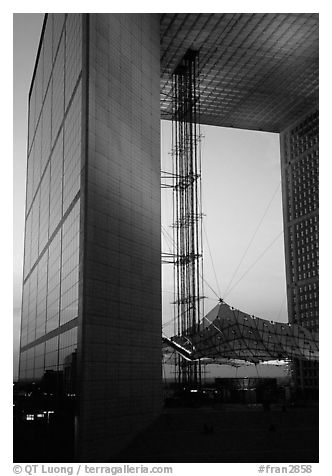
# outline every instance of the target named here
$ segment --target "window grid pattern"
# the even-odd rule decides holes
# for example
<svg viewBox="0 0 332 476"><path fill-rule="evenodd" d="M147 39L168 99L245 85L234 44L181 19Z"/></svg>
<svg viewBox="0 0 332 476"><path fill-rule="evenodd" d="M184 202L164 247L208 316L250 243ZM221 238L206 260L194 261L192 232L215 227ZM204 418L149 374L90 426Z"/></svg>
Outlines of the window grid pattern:
<svg viewBox="0 0 332 476"><path fill-rule="evenodd" d="M32 225L32 213L30 213L27 218L26 220L25 227L25 242L24 263L24 277L25 277L28 270L30 270L31 266L31 247L32 239L31 241Z"/></svg>
<svg viewBox="0 0 332 476"><path fill-rule="evenodd" d="M319 332L319 283L318 279L319 267L319 197L318 193L319 179L319 151L318 147L319 133L319 122L318 111L315 111L294 126L283 132L281 138L283 161L283 176L285 187L284 207L286 254L288 261L287 281L289 292L289 314L291 322L301 325L312 331ZM298 382L306 388L318 388L318 363L312 364L295 362L295 375Z"/></svg>
<svg viewBox="0 0 332 476"><path fill-rule="evenodd" d="M77 89L70 108L65 120L65 131L64 154L64 175L63 198L63 212L65 212L76 195L80 188L80 179L81 163L80 159L81 155L81 83Z"/></svg>
<svg viewBox="0 0 332 476"><path fill-rule="evenodd" d="M51 113L52 109L51 104L51 88L49 88L44 102L42 113L42 129L41 152L41 175L43 174L46 165L48 161L51 149Z"/></svg>
<svg viewBox="0 0 332 476"><path fill-rule="evenodd" d="M43 99L44 86L43 81L43 66L42 68L43 62L43 49L42 49L40 54L39 63L38 67L36 71L35 82L36 95L35 100L35 122L39 124L40 124L39 119L42 107Z"/></svg>
<svg viewBox="0 0 332 476"><path fill-rule="evenodd" d="M290 265L292 283L318 277L319 261L319 232L318 215L313 216L295 224L289 232Z"/></svg>
<svg viewBox="0 0 332 476"><path fill-rule="evenodd" d="M46 98L41 115L41 120L38 124L33 144L28 159L27 201L26 236L24 277L29 273L43 247L35 242L33 249L31 249L31 237L36 235L36 230L39 226L36 211L32 221L33 211L43 206L45 214L45 203L41 200L40 187L46 187L48 175L47 167L51 161L49 193L50 213L48 236L51 236L54 230L80 188L80 156L81 130L80 109L81 93L80 70L78 73L76 87L67 111L68 117L65 121L63 116L61 127L56 140L51 149L51 154L49 158L49 148L50 144L49 131L46 127L46 123L51 128L50 120L43 120L44 114L50 116L50 101L47 103L48 92ZM44 245L44 237L47 231L43 230L42 244ZM44 132L48 138L46 142L44 138ZM64 187L64 199L61 198ZM64 155L64 140L65 142L65 158Z"/></svg>
<svg viewBox="0 0 332 476"><path fill-rule="evenodd" d="M62 192L63 170L63 135L62 131L61 131L52 154L50 162L50 210L49 231L49 235L52 235L57 225L60 221L62 216Z"/></svg>
<svg viewBox="0 0 332 476"><path fill-rule="evenodd" d="M52 137L56 138L62 121L64 116L64 38L62 37L61 41L55 62L54 67L53 73L52 104Z"/></svg>
<svg viewBox="0 0 332 476"><path fill-rule="evenodd" d="M53 43L52 39L53 33L53 19L49 19L51 20L46 22L45 31L43 46L42 45L43 51L43 74L44 96L51 90L50 81L53 63Z"/></svg>
<svg viewBox="0 0 332 476"><path fill-rule="evenodd" d="M45 343L42 343L36 346L35 345L34 366L34 379L38 379L42 378L44 372L45 364L44 366L45 356Z"/></svg>
<svg viewBox="0 0 332 476"><path fill-rule="evenodd" d="M30 97L29 102L28 123L29 121L28 132L28 149L29 155L31 152L31 148L33 141L35 133L35 126L36 122L35 115L36 110L35 112L36 106L35 108L36 89L37 88L33 87Z"/></svg>
<svg viewBox="0 0 332 476"><path fill-rule="evenodd" d="M36 329L35 338L37 339L45 334L46 317L47 297L47 266L48 256L46 252L41 259L38 264L38 272L37 295L36 316L35 325Z"/></svg>
<svg viewBox="0 0 332 476"><path fill-rule="evenodd" d="M35 340L36 330L36 308L37 302L38 268L35 268L32 273L29 280L30 282L29 300L28 305L28 317L27 338L27 342L28 344ZM23 303L24 308L25 303Z"/></svg>
<svg viewBox="0 0 332 476"><path fill-rule="evenodd" d="M39 192L48 162L52 162L51 170L50 201L50 237L61 217L64 214L80 187L80 115L81 87L80 80L81 66L79 62L82 56L81 51L82 44L81 39L75 43L79 51L75 54L73 46L69 47L69 40L74 33L81 32L81 15L71 14L67 16L59 45L52 48L53 66L52 73L48 81L43 102L43 106L36 124L32 146L28 154L27 181L27 201L26 206L28 222L33 206L39 208L40 202L36 203L40 197ZM40 245L36 257L34 248L32 258L30 246L32 230L28 229L26 235L26 252L24 277L26 277L42 249ZM65 116L63 106L67 82L70 93L66 91L66 111L76 122L75 126L70 129L69 120L66 121L67 132L72 136L65 138L64 129ZM53 38L58 36L47 26L54 23L54 17L58 15L58 25L60 29L62 14L49 15L45 32L49 31ZM65 65L64 44L68 34L68 47L71 51L66 57L69 65ZM68 174L62 170L64 158L64 140L66 140L66 166ZM71 111L73 96L75 97L76 119ZM64 185L66 193L62 211L62 189ZM65 69L68 69L68 80L64 86ZM34 96L35 85L30 96L30 106ZM38 62L38 71L40 61L43 56L41 55ZM59 117L59 131L58 128L57 117ZM75 67L71 62L75 61ZM30 122L28 127L32 129Z"/></svg>
<svg viewBox="0 0 332 476"><path fill-rule="evenodd" d="M35 348L32 348L28 350L26 354L26 378L29 379L33 379L34 377L34 358Z"/></svg>
<svg viewBox="0 0 332 476"><path fill-rule="evenodd" d="M78 200L64 224L62 230L62 257L61 280L61 304L60 325L63 324L78 316L78 292L79 270L79 224L80 204Z"/></svg>
<svg viewBox="0 0 332 476"><path fill-rule="evenodd" d="M58 48L59 48L59 40L64 26L65 16L64 14L49 14L46 23L40 55L37 61L31 92L29 103L29 124L28 147L28 154L30 153L38 123L40 119L40 114L43 107L43 102L47 93L52 87L51 83L53 78L52 71Z"/></svg>
<svg viewBox="0 0 332 476"><path fill-rule="evenodd" d="M47 340L45 343L45 370L51 370L56 371L58 366L58 350L59 336L57 336Z"/></svg>
<svg viewBox="0 0 332 476"><path fill-rule="evenodd" d="M42 144L41 139L42 135L41 126L41 122L39 122L37 128L33 146L33 175L32 194L33 198L35 194L36 193L41 175L41 146Z"/></svg>
<svg viewBox="0 0 332 476"><path fill-rule="evenodd" d="M300 366L300 362L295 360L294 365L295 374L298 375L302 374L303 378L303 384L306 389L317 390L319 383L319 362L301 362L302 369Z"/></svg>
<svg viewBox="0 0 332 476"><path fill-rule="evenodd" d="M40 192L40 203L39 226L39 251L43 250L48 240L49 236L48 234L49 230L49 197L50 185L49 187L50 181L50 168L49 164L48 164L41 183Z"/></svg>
<svg viewBox="0 0 332 476"><path fill-rule="evenodd" d="M28 329L29 309L29 305L30 285L30 281L28 281L23 287L23 297L22 299L25 304L25 305L22 310L21 323L21 345L22 347L26 345L27 343L28 335Z"/></svg>
<svg viewBox="0 0 332 476"><path fill-rule="evenodd" d="M39 245L39 214L40 196L39 191L36 199L33 204L31 212L32 216L31 218L32 222L31 235L30 240L31 238L31 260L30 265L34 264L38 257Z"/></svg>
<svg viewBox="0 0 332 476"><path fill-rule="evenodd" d="M75 327L67 331L29 349L21 353L20 376L24 379L32 379L37 380L42 378L46 372L53 372L55 376L60 374L63 377L64 389L66 393L74 394L76 391L75 385L77 340L77 328Z"/></svg>
<svg viewBox="0 0 332 476"><path fill-rule="evenodd" d="M30 207L31 201L32 203L33 185L33 171L34 163L33 156L33 152L29 155L27 163L27 183L26 200L26 204L27 208Z"/></svg>
<svg viewBox="0 0 332 476"><path fill-rule="evenodd" d="M78 199L62 226L52 240L48 248L39 261L24 284L23 291L22 334L21 347L28 344L74 319L78 316L79 257L80 201Z"/></svg>
<svg viewBox="0 0 332 476"><path fill-rule="evenodd" d="M309 328L314 331L318 332L319 303L319 297L318 282L313 282L298 287L298 294L297 301L299 302L298 311L295 317L298 322L305 327Z"/></svg>
<svg viewBox="0 0 332 476"><path fill-rule="evenodd" d="M58 366L58 370L62 372L63 378L64 393L67 395L76 395L76 371L77 331L77 327L63 333L59 337L59 349L58 353L59 357Z"/></svg>
<svg viewBox="0 0 332 476"><path fill-rule="evenodd" d="M60 277L61 255L61 230L59 230L49 246L48 275L47 309L46 332L47 333L55 329L59 326L60 293Z"/></svg>
<svg viewBox="0 0 332 476"><path fill-rule="evenodd" d="M65 108L67 109L69 101L72 96L77 80L81 70L82 58L82 26L80 16L73 14L68 14L66 22L66 49L65 56L66 54L65 63Z"/></svg>
<svg viewBox="0 0 332 476"><path fill-rule="evenodd" d="M29 121L26 216L23 297L21 333L21 347L31 346L20 354L20 379L40 379L45 371L66 372L67 377L75 372L69 364L77 358L71 356L77 348L77 327L53 337L59 326L76 318L78 314L79 238L80 201L77 195L80 189L81 155L81 102L82 16L78 14L48 14L29 101ZM41 338L43 342L34 344L35 340ZM46 337L52 332L51 338Z"/></svg>

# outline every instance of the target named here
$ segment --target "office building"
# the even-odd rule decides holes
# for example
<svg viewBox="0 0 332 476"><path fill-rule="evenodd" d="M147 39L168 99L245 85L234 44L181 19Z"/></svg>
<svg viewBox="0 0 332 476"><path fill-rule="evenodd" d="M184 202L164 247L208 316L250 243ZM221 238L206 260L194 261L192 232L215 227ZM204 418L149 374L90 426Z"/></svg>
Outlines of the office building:
<svg viewBox="0 0 332 476"><path fill-rule="evenodd" d="M282 181L283 185L283 206L285 253L288 307L289 322L301 325L312 331L319 332L319 285L318 268L319 246L319 196L318 185L319 174L318 125L318 113L316 109L282 132L280 136ZM294 376L297 387L308 394L313 396L318 395L318 363L295 360L294 365Z"/></svg>
<svg viewBox="0 0 332 476"><path fill-rule="evenodd" d="M76 354L77 365L75 391L79 396L77 411L78 458L97 461L113 453L159 412L161 404L161 311L159 119L159 17L152 15L109 15L52 14L46 15L29 97L29 127L24 274L19 379L38 381L46 372L55 371L59 380L64 377L67 358Z"/></svg>

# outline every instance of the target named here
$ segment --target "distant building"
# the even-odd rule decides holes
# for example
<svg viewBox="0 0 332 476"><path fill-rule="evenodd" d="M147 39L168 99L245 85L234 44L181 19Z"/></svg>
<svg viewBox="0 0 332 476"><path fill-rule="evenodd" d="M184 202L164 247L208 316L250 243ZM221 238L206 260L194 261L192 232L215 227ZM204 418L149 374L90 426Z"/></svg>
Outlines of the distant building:
<svg viewBox="0 0 332 476"><path fill-rule="evenodd" d="M319 281L318 272L319 238L318 232L319 228L319 153L318 144L319 122L318 111L316 110L308 114L280 134L283 193L283 210L288 306L289 322L301 325L310 330L318 332L319 328ZM318 394L318 362L295 361L294 370L297 387L313 395Z"/></svg>
<svg viewBox="0 0 332 476"><path fill-rule="evenodd" d="M287 265L290 317L316 327L317 315L311 315L310 303L316 303L317 283L315 249L310 248L316 241L317 207L317 145L310 142L315 136L316 120L310 111L318 107L318 16L314 14L46 14L29 95L29 114L24 269L19 378L21 382L62 379L61 388L78 394L76 413L76 459L86 461L107 461L159 413L162 399L161 354L160 145L160 118L172 119L172 73L190 47L200 52L200 123L282 133L284 203L292 207L292 215L285 214L286 260L290 261L291 245L287 237L293 236L294 266ZM299 267L305 265L300 278Z"/></svg>

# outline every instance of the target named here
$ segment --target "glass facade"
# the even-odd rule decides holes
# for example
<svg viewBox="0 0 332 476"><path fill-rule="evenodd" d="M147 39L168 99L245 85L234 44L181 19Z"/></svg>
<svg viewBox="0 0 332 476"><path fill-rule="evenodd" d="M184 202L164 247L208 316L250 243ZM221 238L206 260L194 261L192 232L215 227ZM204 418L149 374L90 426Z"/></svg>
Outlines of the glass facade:
<svg viewBox="0 0 332 476"><path fill-rule="evenodd" d="M138 432L155 418L161 407L160 201L160 83L159 15L149 14L48 14L45 19L29 97L29 120L25 244L19 383L25 393L18 414L41 414L51 412L53 425L46 422L35 446L48 445L45 451L52 462L66 453L72 458L75 450L78 460L98 461L119 450ZM47 427L58 435L64 447L52 449L45 436ZM79 367L79 392L75 384ZM56 440L52 432L48 441Z"/></svg>
<svg viewBox="0 0 332 476"><path fill-rule="evenodd" d="M67 394L75 394L79 273L80 191L81 158L82 72L82 14L48 14L45 21L29 98L29 123L28 146L24 270L22 306L20 368L19 373L20 381L56 381Z"/></svg>
<svg viewBox="0 0 332 476"><path fill-rule="evenodd" d="M303 326L312 331L318 332L319 326L319 284L318 273L319 243L319 196L318 192L319 180L319 157L318 140L319 136L318 111L314 111L281 134L281 150L282 162L284 219L286 264L288 292L288 308L290 321ZM314 362L302 362L296 361L294 369L299 387L313 390L318 389L318 364Z"/></svg>

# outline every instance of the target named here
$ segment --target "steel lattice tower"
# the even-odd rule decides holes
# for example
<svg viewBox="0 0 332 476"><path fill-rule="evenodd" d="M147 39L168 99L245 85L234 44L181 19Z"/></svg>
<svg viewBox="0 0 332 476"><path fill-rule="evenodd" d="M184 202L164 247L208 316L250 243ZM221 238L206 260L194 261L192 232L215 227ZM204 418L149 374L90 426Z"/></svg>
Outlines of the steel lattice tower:
<svg viewBox="0 0 332 476"><path fill-rule="evenodd" d="M173 178L173 215L174 219L173 228L174 257L175 333L191 339L199 330L200 321L203 313L202 294L203 290L202 271L203 266L202 253L202 221L201 198L201 160L200 145L201 139L199 119L199 100L198 52L189 50L173 74L173 109L172 132ZM176 377L179 384L198 386L201 380L201 368L199 362L189 363L179 356L176 363Z"/></svg>

